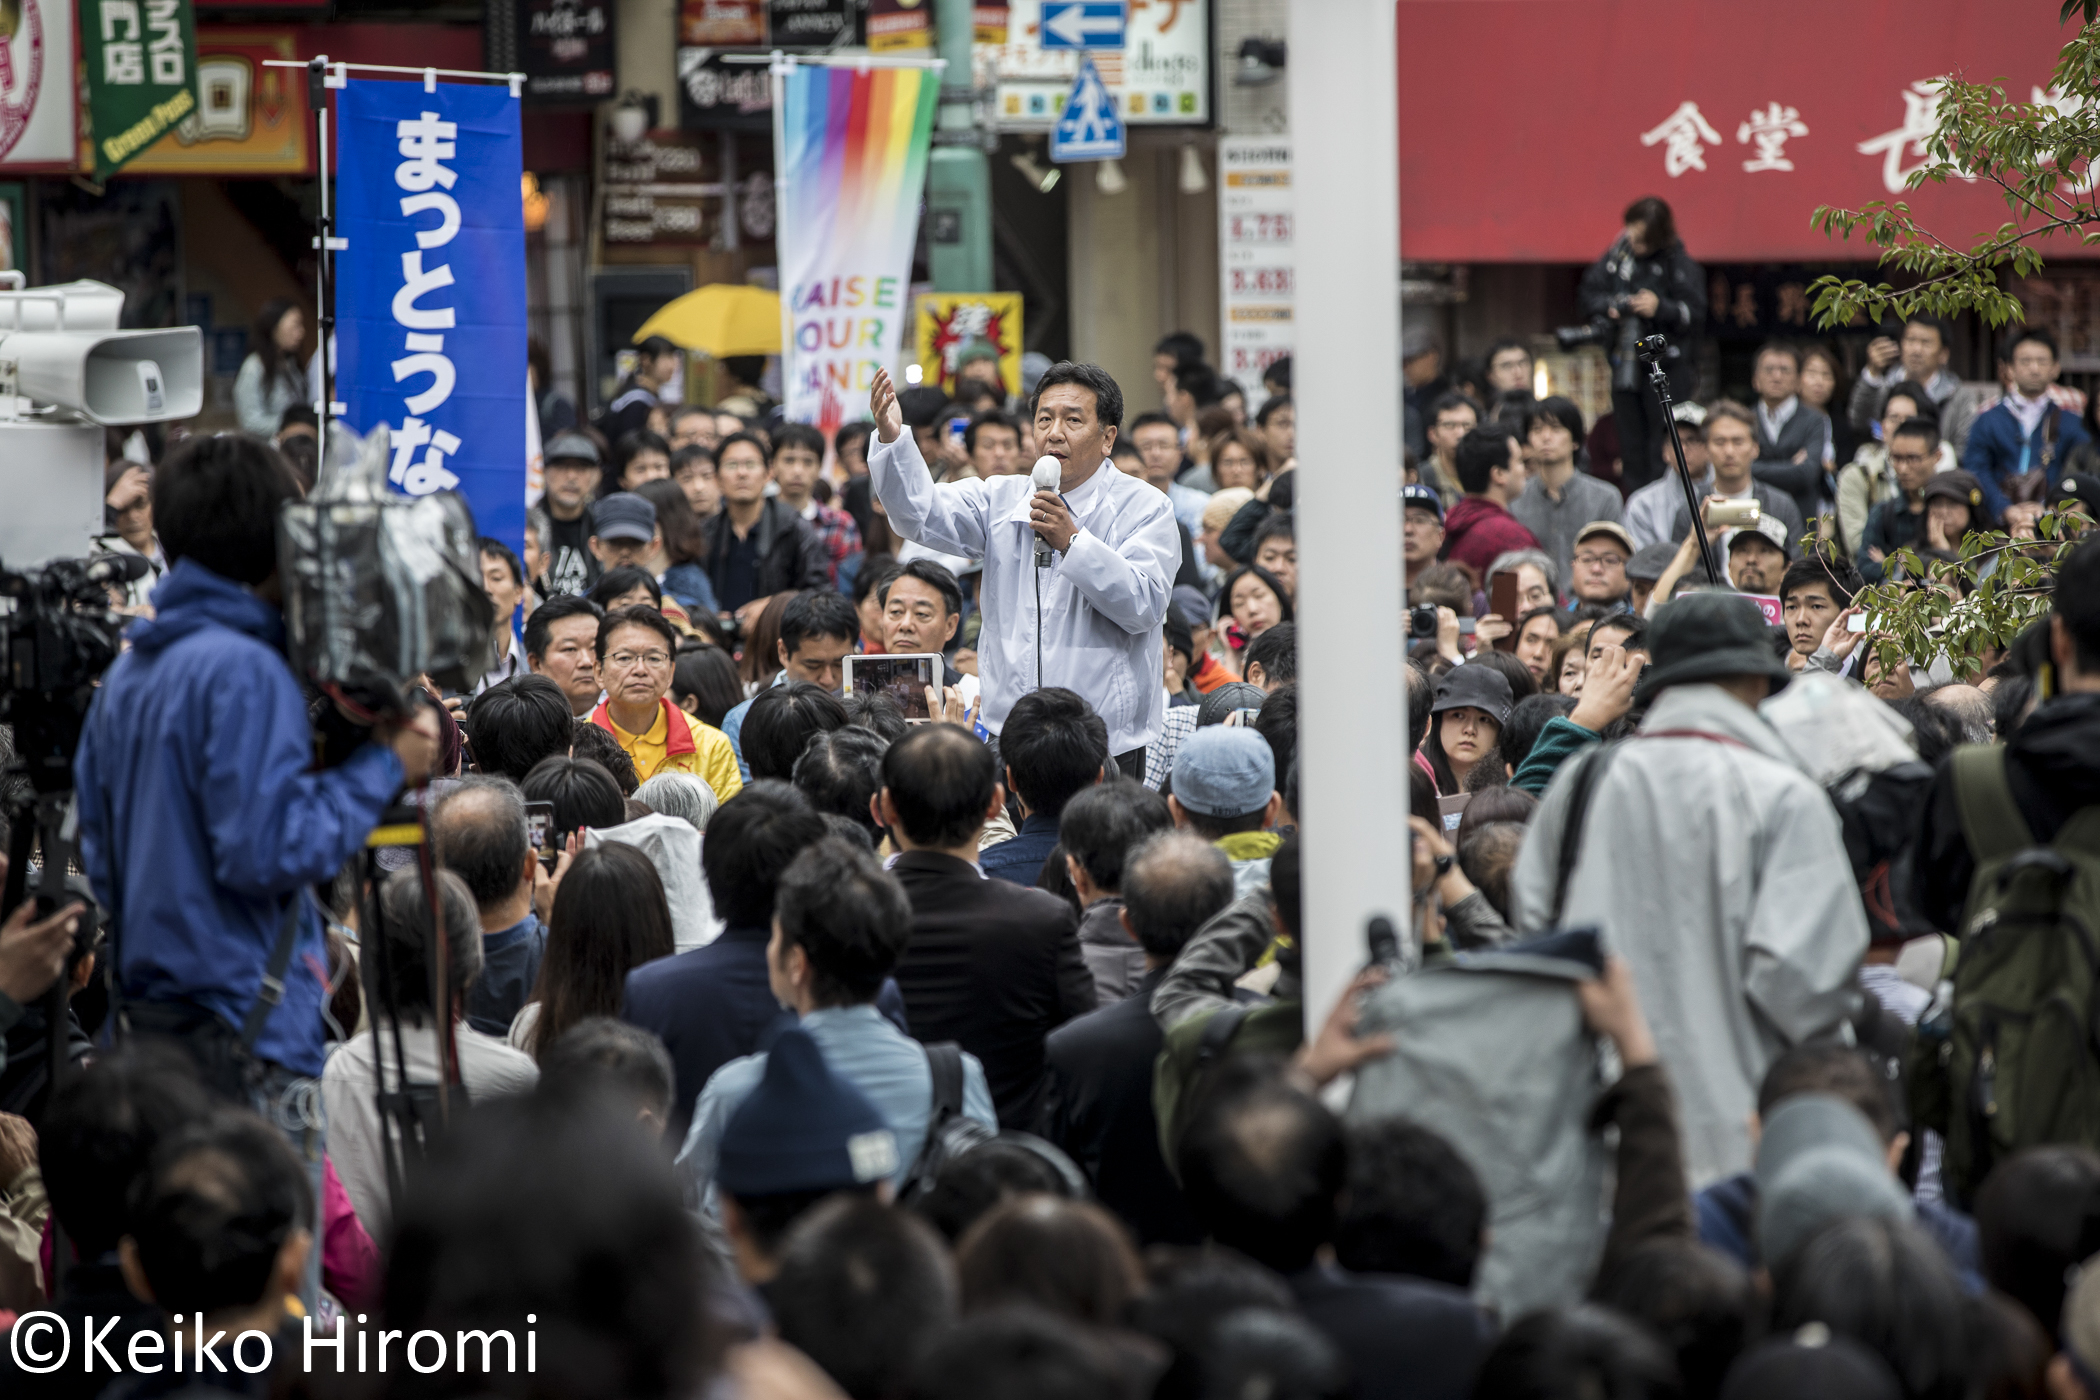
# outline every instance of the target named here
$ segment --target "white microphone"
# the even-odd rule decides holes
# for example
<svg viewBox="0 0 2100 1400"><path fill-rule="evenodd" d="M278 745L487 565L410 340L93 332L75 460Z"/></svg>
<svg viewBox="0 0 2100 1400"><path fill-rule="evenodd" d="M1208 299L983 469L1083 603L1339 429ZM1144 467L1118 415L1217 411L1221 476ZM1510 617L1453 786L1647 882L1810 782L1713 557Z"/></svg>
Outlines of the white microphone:
<svg viewBox="0 0 2100 1400"><path fill-rule="evenodd" d="M1055 457L1044 455L1037 460L1031 472L1031 482L1035 491L1057 492L1061 480L1062 464ZM1049 567L1053 562L1053 550L1039 534L1034 552L1034 563L1037 568Z"/></svg>

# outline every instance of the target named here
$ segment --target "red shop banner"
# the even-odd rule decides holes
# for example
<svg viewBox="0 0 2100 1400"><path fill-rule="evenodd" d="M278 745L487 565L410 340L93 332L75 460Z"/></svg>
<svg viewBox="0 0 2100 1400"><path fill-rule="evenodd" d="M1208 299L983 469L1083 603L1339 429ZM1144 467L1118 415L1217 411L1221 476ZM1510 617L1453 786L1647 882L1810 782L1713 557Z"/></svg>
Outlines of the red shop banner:
<svg viewBox="0 0 2100 1400"><path fill-rule="evenodd" d="M1996 185L1955 180L1906 192L1903 179L1926 161L1921 142L1935 124L1930 79L1953 72L1972 82L1999 82L2013 102L2054 101L2049 82L2059 49L2075 31L2056 25L2056 4L2029 0L1765 0L1753 5L1690 0L1397 0L1402 248L1407 259L1439 262L1589 262L1613 240L1625 205L1651 193L1670 202L1689 253L1703 262L1872 259L1872 245L1830 238L1809 225L1817 205L1859 208L1871 200L1907 200L1924 226L1963 247L2010 217ZM2051 259L2094 254L2068 239L2052 237L2040 246Z"/></svg>

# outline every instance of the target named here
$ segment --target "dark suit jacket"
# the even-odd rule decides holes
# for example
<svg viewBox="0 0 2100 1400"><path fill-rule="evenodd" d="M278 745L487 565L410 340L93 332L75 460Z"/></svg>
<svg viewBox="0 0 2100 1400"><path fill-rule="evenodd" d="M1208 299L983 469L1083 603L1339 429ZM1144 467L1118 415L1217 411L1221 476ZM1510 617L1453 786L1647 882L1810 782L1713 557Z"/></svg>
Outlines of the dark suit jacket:
<svg viewBox="0 0 2100 1400"><path fill-rule="evenodd" d="M1150 1010L1151 995L1166 974L1164 967L1147 973L1131 996L1072 1021L1048 1037L1045 1135L1072 1156L1093 1180L1100 1203L1121 1217L1141 1244L1201 1244L1204 1236L1161 1158L1153 1101L1153 1067L1164 1037Z"/></svg>
<svg viewBox="0 0 2100 1400"><path fill-rule="evenodd" d="M728 1061L767 1048L779 1027L793 1023L793 1016L778 1003L771 990L766 960L770 928L727 928L714 942L689 952L647 963L628 972L621 1019L660 1036L672 1056L676 1080L666 1138L682 1144L698 1095L714 1071ZM874 1002L881 1013L908 1034L904 1006L895 982L886 979Z"/></svg>
<svg viewBox="0 0 2100 1400"><path fill-rule="evenodd" d="M1486 1316L1466 1292L1447 1285L1408 1276L1352 1273L1336 1267L1316 1266L1287 1279L1304 1317L1338 1346L1352 1374L1350 1397L1360 1400L1466 1400L1495 1333Z"/></svg>
<svg viewBox="0 0 2100 1400"><path fill-rule="evenodd" d="M763 1031L785 1013L770 989L765 950L770 934L769 928L730 928L705 947L636 967L627 975L622 1019L662 1037L675 1066L676 1085L668 1134L670 1142L682 1142L696 1101L709 1076L724 1062L756 1051Z"/></svg>
<svg viewBox="0 0 2100 1400"><path fill-rule="evenodd" d="M1045 1037L1059 1025L1094 1008L1097 994L1080 952L1073 907L1051 894L983 876L971 863L932 852L912 851L900 855L892 869L909 897L913 912L913 937L895 973L914 1036L927 1044L953 1040L982 1062L1003 1129L1037 1130L1043 1095Z"/></svg>

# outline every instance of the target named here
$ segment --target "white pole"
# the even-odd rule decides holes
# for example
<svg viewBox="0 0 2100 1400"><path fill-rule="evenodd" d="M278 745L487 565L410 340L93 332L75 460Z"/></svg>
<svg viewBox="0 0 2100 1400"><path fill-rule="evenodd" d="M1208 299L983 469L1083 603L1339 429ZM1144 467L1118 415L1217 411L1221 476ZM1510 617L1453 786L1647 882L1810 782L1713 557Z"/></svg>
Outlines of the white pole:
<svg viewBox="0 0 2100 1400"><path fill-rule="evenodd" d="M1293 388L1301 473L1293 504L1300 559L1298 607L1301 823L1306 833L1303 943L1308 1038L1366 957L1365 920L1382 913L1404 932L1410 903L1400 507L1400 324L1395 0L1292 0L1289 57L1296 281Z"/></svg>

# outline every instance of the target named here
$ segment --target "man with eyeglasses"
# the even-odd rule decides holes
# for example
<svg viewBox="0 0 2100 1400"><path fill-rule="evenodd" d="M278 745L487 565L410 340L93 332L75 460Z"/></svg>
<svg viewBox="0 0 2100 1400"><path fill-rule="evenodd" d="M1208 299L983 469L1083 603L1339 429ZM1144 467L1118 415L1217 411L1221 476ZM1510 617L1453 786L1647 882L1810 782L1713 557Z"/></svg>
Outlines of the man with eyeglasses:
<svg viewBox="0 0 2100 1400"><path fill-rule="evenodd" d="M1899 549L1923 542L1926 510L1922 488L1936 474L1941 436L1937 425L1925 418L1911 418L1896 429L1889 439L1889 460L1900 494L1874 506L1868 515L1856 564L1864 581L1871 584L1883 581L1886 561Z"/></svg>
<svg viewBox="0 0 2100 1400"><path fill-rule="evenodd" d="M1625 567L1635 551L1630 533L1616 521L1591 521L1578 532L1573 546L1570 591L1575 605L1592 604L1616 611L1625 607L1631 588Z"/></svg>
<svg viewBox="0 0 2100 1400"><path fill-rule="evenodd" d="M735 751L722 731L691 717L668 699L678 640L677 633L658 611L641 605L613 611L602 620L597 633L596 654L606 698L591 712L590 722L609 732L633 762L638 776L644 782L662 772L690 773L707 781L724 803L742 787Z"/></svg>

